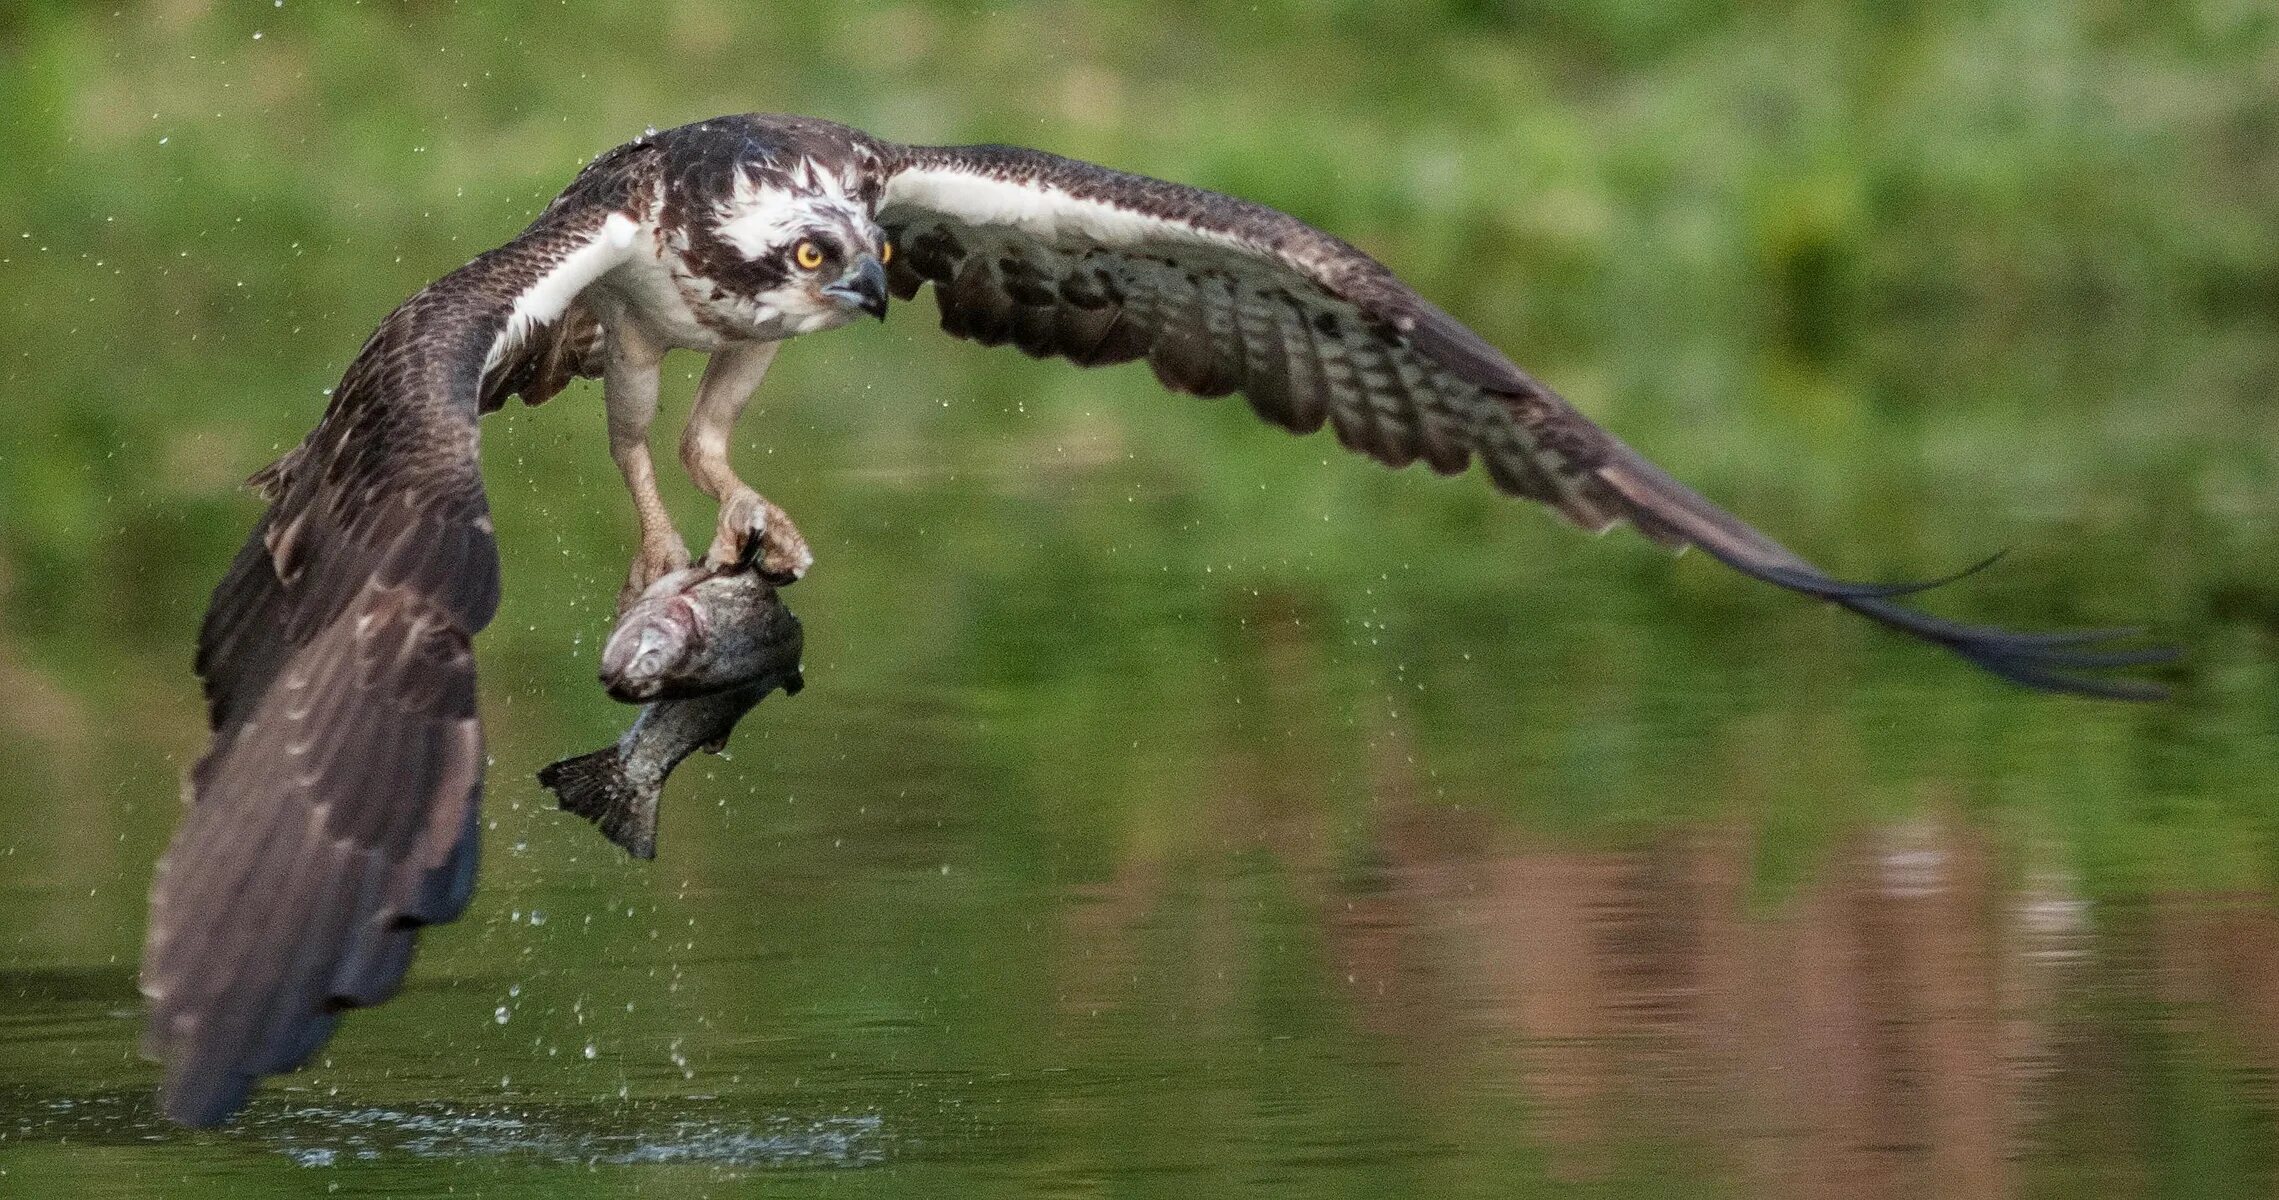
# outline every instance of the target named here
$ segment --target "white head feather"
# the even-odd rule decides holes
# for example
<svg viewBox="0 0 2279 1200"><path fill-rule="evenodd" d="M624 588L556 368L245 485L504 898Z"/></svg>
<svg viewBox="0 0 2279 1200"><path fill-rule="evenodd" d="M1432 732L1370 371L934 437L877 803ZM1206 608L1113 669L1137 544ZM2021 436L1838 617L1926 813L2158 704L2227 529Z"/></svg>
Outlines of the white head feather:
<svg viewBox="0 0 2279 1200"><path fill-rule="evenodd" d="M739 172L730 196L715 209L718 236L752 259L788 243L799 230L816 225L837 226L860 229L870 221L866 207L853 196L853 186L836 172L821 170L813 160L803 160L789 171L789 187L759 177L749 168Z"/></svg>

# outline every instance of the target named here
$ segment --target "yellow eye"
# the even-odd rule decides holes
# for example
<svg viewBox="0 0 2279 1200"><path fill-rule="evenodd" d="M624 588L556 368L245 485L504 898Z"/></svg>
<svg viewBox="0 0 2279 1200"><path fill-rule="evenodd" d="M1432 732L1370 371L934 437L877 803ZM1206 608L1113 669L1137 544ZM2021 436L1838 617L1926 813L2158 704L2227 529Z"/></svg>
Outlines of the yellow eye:
<svg viewBox="0 0 2279 1200"><path fill-rule="evenodd" d="M891 263L893 255L893 247L891 241L882 241L880 247L879 260L882 265Z"/></svg>
<svg viewBox="0 0 2279 1200"><path fill-rule="evenodd" d="M813 270L821 266L825 257L823 249L814 241L802 241L795 249L794 260L799 267L806 270Z"/></svg>

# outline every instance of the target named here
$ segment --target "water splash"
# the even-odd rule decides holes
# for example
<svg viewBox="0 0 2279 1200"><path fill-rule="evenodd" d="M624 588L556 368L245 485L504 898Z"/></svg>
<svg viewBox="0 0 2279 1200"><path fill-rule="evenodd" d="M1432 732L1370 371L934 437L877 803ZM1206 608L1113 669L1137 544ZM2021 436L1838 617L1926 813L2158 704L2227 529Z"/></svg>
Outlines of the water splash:
<svg viewBox="0 0 2279 1200"><path fill-rule="evenodd" d="M878 1115L814 1118L776 1117L757 1124L701 1117L659 1115L648 1122L631 1112L626 1126L597 1127L578 1123L566 1113L540 1108L494 1107L471 1109L444 1106L350 1108L313 1105L293 1107L257 1125L262 1132L276 1131L281 1153L307 1165L324 1165L350 1158L369 1160L399 1156L444 1159L515 1158L598 1165L689 1164L729 1167L786 1166L858 1167L885 1161L883 1121Z"/></svg>
<svg viewBox="0 0 2279 1200"><path fill-rule="evenodd" d="M166 1122L144 1091L38 1098L0 1096L0 1126L13 1141L69 1141L90 1144L140 1144L176 1137L219 1138L268 1147L301 1167L322 1168L362 1162L493 1159L595 1165L685 1164L730 1168L856 1168L884 1163L890 1139L879 1114L816 1117L780 1116L748 1121L679 1106L617 1104L604 1109L540 1104L364 1106L256 1102L239 1123L216 1133L187 1132Z"/></svg>

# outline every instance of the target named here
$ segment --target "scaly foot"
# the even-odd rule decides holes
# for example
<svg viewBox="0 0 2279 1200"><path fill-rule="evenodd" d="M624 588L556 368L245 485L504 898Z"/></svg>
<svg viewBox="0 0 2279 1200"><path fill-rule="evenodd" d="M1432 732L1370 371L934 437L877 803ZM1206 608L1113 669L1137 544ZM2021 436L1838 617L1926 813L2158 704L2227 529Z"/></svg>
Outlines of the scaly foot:
<svg viewBox="0 0 2279 1200"><path fill-rule="evenodd" d="M643 545L631 563L627 582L618 599L617 610L621 616L659 578L690 565L689 554L677 535L667 534L654 538L644 538Z"/></svg>
<svg viewBox="0 0 2279 1200"><path fill-rule="evenodd" d="M712 569L727 569L756 559L761 573L771 582L782 586L803 577L814 560L804 539L782 510L747 486L736 489L720 506L715 538L703 561Z"/></svg>

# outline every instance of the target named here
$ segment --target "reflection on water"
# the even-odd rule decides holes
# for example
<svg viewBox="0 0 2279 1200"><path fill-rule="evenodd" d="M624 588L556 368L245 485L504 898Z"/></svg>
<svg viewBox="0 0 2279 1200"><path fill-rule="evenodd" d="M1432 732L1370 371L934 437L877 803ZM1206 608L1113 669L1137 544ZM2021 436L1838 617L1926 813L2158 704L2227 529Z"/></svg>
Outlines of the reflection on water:
<svg viewBox="0 0 2279 1200"><path fill-rule="evenodd" d="M2013 855L1983 826L1948 812L1861 827L1785 895L1758 895L1750 831L1713 824L1664 829L1622 846L1579 845L1403 792L1390 765L1376 800L1339 829L1265 791L1219 796L1193 855L1132 857L1094 883L996 877L937 887L943 873L894 863L915 847L880 844L857 894L924 893L933 916L860 923L867 944L832 947L778 924L800 901L763 893L741 914L732 882L696 870L597 962L550 932L565 921L589 930L592 893L557 894L543 923L503 900L478 955L442 954L461 974L352 1025L329 1066L264 1095L238 1128L189 1138L160 1124L127 1048L135 1014L124 968L12 972L0 1040L33 1073L0 1096L0 1127L22 1180L108 1163L125 1182L150 1152L182 1153L227 1175L257 1158L407 1184L476 1162L547 1189L585 1186L547 1167L705 1166L718 1178L868 1167L931 1186L1050 1191L1166 1176L1356 1191L1396 1185L1432 1194L1496 1194L1497 1180L1530 1177L1652 1195L1704 1180L1749 1197L1981 1195L2216 1172L2245 1186L2271 1184L2272 1067L2279 1062L2279 919L2260 897L2173 891L2096 904L2038 847ZM489 989L529 1036L402 1037L427 1021L490 1025ZM857 986L816 992L781 976L835 969ZM517 942L521 974L502 977L479 960ZM928 945L947 928L1018 936Z"/></svg>
<svg viewBox="0 0 2279 1200"><path fill-rule="evenodd" d="M2080 913L2060 890L2007 894L1989 878L1984 850L1967 835L1920 825L1881 831L1830 860L1828 872L1772 916L1747 912L1748 841L1720 832L1665 837L1645 851L1591 853L1534 845L1515 837L1485 856L1445 853L1448 839L1426 821L1408 838L1388 839L1392 857L1342 955L1373 1028L1404 1039L1412 1011L1443 1013L1459 1055L1512 1079L1533 1101L1534 1128L1558 1177L1588 1179L1608 1174L1628 1137L1707 1138L1732 1152L1728 1167L1750 1195L2003 1194L2011 1160L2030 1150L2050 1079L2051 1000L2083 952ZM1439 961L1428 968L1385 930L1435 929Z"/></svg>
<svg viewBox="0 0 2279 1200"><path fill-rule="evenodd" d="M2208 1055L2242 1057L2203 1082L2231 1090L2256 1134L2269 1132L2273 1054L2279 1050L2279 923L2263 898L2164 893L2144 905L2093 909L2062 871L2039 865L2006 879L1983 833L1952 819L1913 821L1865 831L1828 857L1818 878L1774 906L1749 900L1751 839L1739 829L1668 832L1641 849L1580 851L1432 806L1394 805L1372 815L1363 865L1336 875L1311 868L1301 834L1262 813L1239 832L1284 862L1323 948L1315 981L1369 1037L1406 1100L1459 1128L1485 1096L1517 1097L1526 1114L1510 1135L1534 1149L1553 1179L1601 1181L1630 1175L1641 1146L1687 1146L1682 1169L1726 1176L1743 1196L2009 1195L2035 1176L2066 1176L2062 1153L2153 1171L2164 1144L2146 1092L2174 1085L2165 1073L2209 1069ZM1167 892L1159 875L1124 879L1081 917L1088 975L1135 943ZM1200 1007L1223 1003L1225 964L1206 957L1191 965ZM1213 930L1243 923L1242 906L1221 893L1193 918ZM1063 997L1086 1015L1118 1000L1110 978ZM2247 1140L2241 1162L2271 1180L2271 1145ZM2106 1131L2150 1140L2098 1145ZM2124 1042L2138 1042L2136 1063L2115 1055Z"/></svg>

